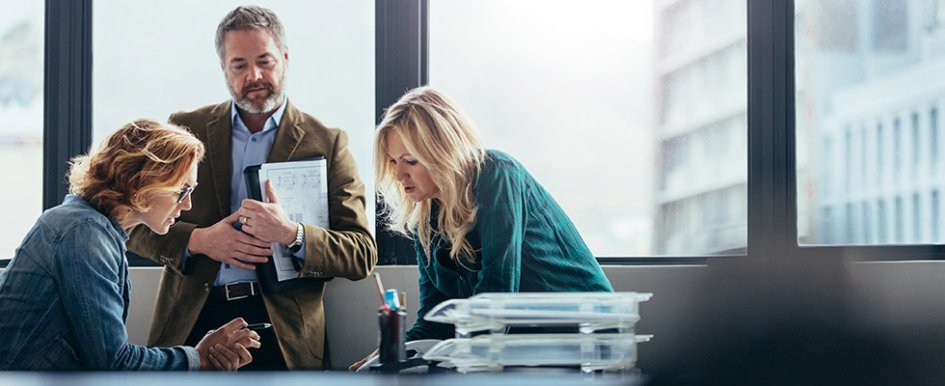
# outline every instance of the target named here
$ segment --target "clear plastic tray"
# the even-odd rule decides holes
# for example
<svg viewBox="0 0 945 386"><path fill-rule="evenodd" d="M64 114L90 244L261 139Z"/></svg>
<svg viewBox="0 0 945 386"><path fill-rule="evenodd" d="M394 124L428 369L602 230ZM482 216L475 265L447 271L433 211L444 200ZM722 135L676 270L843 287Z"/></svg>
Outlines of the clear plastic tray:
<svg viewBox="0 0 945 386"><path fill-rule="evenodd" d="M651 299L652 293L620 292L613 293L595 292L572 292L568 293L485 293L464 299L453 299L440 303L425 315L424 319L435 322L455 324L457 337L467 337L470 332L489 330L499 332L507 326L578 326L580 332L589 333L605 329L614 329L622 333L631 333L635 324L639 319L639 303Z"/></svg>
<svg viewBox="0 0 945 386"><path fill-rule="evenodd" d="M448 363L461 372L486 371L499 371L508 366L575 366L586 372L602 370L629 370L635 367L637 356L637 343L646 342L651 339L652 335L618 334L526 334L496 335L489 334L468 338L459 338L446 340L434 346L423 355L423 359Z"/></svg>

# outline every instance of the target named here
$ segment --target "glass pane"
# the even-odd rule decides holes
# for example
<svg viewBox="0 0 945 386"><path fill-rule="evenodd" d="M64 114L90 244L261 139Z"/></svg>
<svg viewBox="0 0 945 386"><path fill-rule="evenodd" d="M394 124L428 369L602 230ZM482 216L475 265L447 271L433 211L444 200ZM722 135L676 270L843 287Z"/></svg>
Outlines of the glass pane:
<svg viewBox="0 0 945 386"><path fill-rule="evenodd" d="M108 1L94 3L93 18L94 75L93 144L124 123L143 116L164 121L174 112L192 110L202 106L224 102L230 97L214 44L216 27L225 14L246 2L235 0L206 2L202 1L169 0L145 2ZM375 120L374 97L374 0L341 0L293 1L260 0L252 3L273 10L285 26L290 58L286 78L287 97L297 108L313 116L329 127L341 128L348 134L350 150L353 154L366 189L369 221L373 225L374 207L373 192L372 143Z"/></svg>
<svg viewBox="0 0 945 386"><path fill-rule="evenodd" d="M430 83L458 100L477 123L487 147L503 150L520 160L563 206L596 256L698 255L740 253L747 244L746 7L745 0L683 0L679 1L575 0L435 0L430 2Z"/></svg>
<svg viewBox="0 0 945 386"><path fill-rule="evenodd" d="M0 123L0 165L17 165L6 169L4 177L7 188L3 190L2 200L10 205L4 207L4 221L0 222L0 260L13 257L16 248L42 211L43 141L43 116L44 96L43 89L44 47L44 3L40 1L7 3L0 15Z"/></svg>
<svg viewBox="0 0 945 386"><path fill-rule="evenodd" d="M943 158L938 150L942 145L940 114L945 100L945 82L941 75L945 69L945 0L890 0L876 1L854 0L797 0L795 25L798 218L799 243L837 245L919 244L945 242L945 230L940 225L942 214L939 193L945 186Z"/></svg>

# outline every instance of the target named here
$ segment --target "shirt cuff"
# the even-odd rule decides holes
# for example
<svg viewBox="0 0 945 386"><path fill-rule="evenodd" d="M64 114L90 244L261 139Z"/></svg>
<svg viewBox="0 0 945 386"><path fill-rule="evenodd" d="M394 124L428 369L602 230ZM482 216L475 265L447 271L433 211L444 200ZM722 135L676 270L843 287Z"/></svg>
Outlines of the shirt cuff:
<svg viewBox="0 0 945 386"><path fill-rule="evenodd" d="M177 346L183 349L187 357L188 365L188 371L197 371L201 369L200 356L198 351L194 347L184 346Z"/></svg>
<svg viewBox="0 0 945 386"><path fill-rule="evenodd" d="M189 249L185 247L181 263L182 271L187 267L187 264L189 260L193 255Z"/></svg>
<svg viewBox="0 0 945 386"><path fill-rule="evenodd" d="M284 255L290 257L295 270L301 272L304 265L305 247L304 242L297 253L292 253L286 246L279 244L280 249Z"/></svg>

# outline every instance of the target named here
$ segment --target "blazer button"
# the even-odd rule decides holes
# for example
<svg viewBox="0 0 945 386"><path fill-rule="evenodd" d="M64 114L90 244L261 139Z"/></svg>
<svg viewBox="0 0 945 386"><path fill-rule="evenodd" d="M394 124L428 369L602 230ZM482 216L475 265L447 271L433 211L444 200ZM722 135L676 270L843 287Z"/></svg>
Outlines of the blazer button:
<svg viewBox="0 0 945 386"><path fill-rule="evenodd" d="M208 283L203 283L203 285L205 292L209 292L210 290L210 284Z"/></svg>

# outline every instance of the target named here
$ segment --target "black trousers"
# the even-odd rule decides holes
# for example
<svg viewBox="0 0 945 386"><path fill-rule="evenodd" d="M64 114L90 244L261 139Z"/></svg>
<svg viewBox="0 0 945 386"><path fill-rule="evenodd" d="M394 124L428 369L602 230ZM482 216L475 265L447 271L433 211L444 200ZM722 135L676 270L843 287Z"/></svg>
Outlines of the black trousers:
<svg viewBox="0 0 945 386"><path fill-rule="evenodd" d="M246 298L228 301L219 299L208 299L185 343L190 346L195 346L209 330L216 329L237 317L242 317L248 324L261 323L269 323L270 320L261 295L257 295ZM260 336L261 347L257 349L249 349L253 357L253 361L240 370L261 371L288 370L272 328L257 331Z"/></svg>

